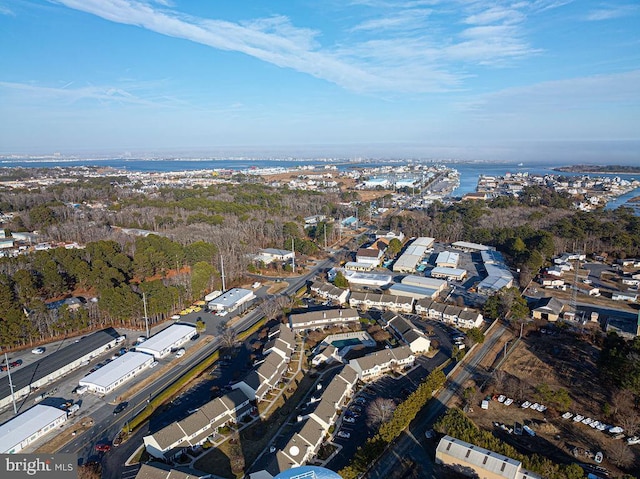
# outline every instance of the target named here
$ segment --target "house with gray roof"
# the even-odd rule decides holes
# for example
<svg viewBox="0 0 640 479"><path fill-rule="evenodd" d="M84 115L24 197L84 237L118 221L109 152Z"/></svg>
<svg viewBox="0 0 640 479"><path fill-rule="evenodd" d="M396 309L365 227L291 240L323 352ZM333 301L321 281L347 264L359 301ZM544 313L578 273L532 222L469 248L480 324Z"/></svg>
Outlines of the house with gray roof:
<svg viewBox="0 0 640 479"><path fill-rule="evenodd" d="M354 308L387 310L411 313L413 309L413 305L414 299L410 297L394 295L382 293L368 293L352 292L349 298L349 305Z"/></svg>
<svg viewBox="0 0 640 479"><path fill-rule="evenodd" d="M425 353L429 351L431 343L429 339L423 332L416 328L412 322L401 316L392 312L386 312L381 315L387 329L391 329L399 339L408 345L413 353Z"/></svg>
<svg viewBox="0 0 640 479"><path fill-rule="evenodd" d="M415 357L408 345L395 348L382 350L359 358L353 359L349 362L349 366L358 373L358 378L364 381L370 380L393 369L395 367L405 367L413 365Z"/></svg>
<svg viewBox="0 0 640 479"><path fill-rule="evenodd" d="M326 300L329 300L341 304L346 303L349 295L349 290L345 289L339 288L331 284L315 281L310 287L310 291L314 294Z"/></svg>
<svg viewBox="0 0 640 479"><path fill-rule="evenodd" d="M358 323L360 318L358 311L352 308L334 308L312 311L289 315L289 321L290 327L296 331L302 331L336 325L344 325Z"/></svg>
<svg viewBox="0 0 640 479"><path fill-rule="evenodd" d="M184 448L202 444L210 436L216 432L217 428L227 424L236 422L251 411L250 398L246 396L240 391L233 391L226 395L212 400L180 421L171 423L158 431L143 438L144 445L148 453L154 457L161 459L171 459L182 453Z"/></svg>

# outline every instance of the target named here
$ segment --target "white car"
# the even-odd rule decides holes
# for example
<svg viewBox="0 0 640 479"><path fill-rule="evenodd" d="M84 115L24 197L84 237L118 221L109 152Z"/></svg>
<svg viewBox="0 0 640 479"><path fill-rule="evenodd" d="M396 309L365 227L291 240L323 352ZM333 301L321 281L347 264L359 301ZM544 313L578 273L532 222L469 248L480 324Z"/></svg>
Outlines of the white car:
<svg viewBox="0 0 640 479"><path fill-rule="evenodd" d="M337 434L338 437L347 439L351 437L351 435L349 432L343 431L339 431Z"/></svg>
<svg viewBox="0 0 640 479"><path fill-rule="evenodd" d="M182 349L177 350L175 354L176 358L180 358L180 357L184 356L185 352L186 352L184 348L180 348Z"/></svg>
<svg viewBox="0 0 640 479"><path fill-rule="evenodd" d="M344 417L343 421L347 423L354 423L356 422L356 418L352 416L346 416L348 417Z"/></svg>
<svg viewBox="0 0 640 479"><path fill-rule="evenodd" d="M39 355L44 353L45 352L45 348L41 347L40 347L33 349L31 352L34 354Z"/></svg>
<svg viewBox="0 0 640 479"><path fill-rule="evenodd" d="M159 364L158 361L156 361L152 362L149 366L149 368L153 368L157 366Z"/></svg>

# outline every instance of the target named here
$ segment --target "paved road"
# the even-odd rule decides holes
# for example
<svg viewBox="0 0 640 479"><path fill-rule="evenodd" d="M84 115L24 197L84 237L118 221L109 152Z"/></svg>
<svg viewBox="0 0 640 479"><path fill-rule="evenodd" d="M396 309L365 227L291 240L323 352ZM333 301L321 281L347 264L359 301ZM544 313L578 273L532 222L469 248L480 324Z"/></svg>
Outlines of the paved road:
<svg viewBox="0 0 640 479"><path fill-rule="evenodd" d="M484 357L494 347L505 330L505 325L497 324L483 343L474 353L471 358L462 365L454 374L447 384L423 410L418 414L407 432L402 434L395 443L368 472L365 477L369 479L381 479L389 477L393 472L399 468L402 460L409 458L423 467L424 477L432 477L433 459L425 447L427 443L424 434L432 425L437 418L445 412L447 405L461 387L473 374L477 366Z"/></svg>
<svg viewBox="0 0 640 479"><path fill-rule="evenodd" d="M197 364L221 346L218 338L213 341L172 368L169 372L154 383L143 389L129 400L129 406L124 412L117 416L113 416L113 406L106 405L91 414L95 421L95 425L84 433L80 435L57 452L74 453L78 455L79 463L84 463L95 460L101 462L103 467L102 479L118 479L132 476L132 468L123 466L126 461L142 443L142 437L149 434L149 421L144 425L125 443L105 454L96 454L95 449L96 444L103 441L110 443L125 424L146 406L147 400L153 397L171 384L182 374ZM320 270L327 268L333 264L333 259L329 258L318 262L306 275L297 278L287 279L288 287L279 294L289 295L296 292L312 277ZM234 326L238 332L244 331L260 320L263 315L258 307L240 319ZM168 423L175 419L174 413L160 411L152 416L154 424Z"/></svg>

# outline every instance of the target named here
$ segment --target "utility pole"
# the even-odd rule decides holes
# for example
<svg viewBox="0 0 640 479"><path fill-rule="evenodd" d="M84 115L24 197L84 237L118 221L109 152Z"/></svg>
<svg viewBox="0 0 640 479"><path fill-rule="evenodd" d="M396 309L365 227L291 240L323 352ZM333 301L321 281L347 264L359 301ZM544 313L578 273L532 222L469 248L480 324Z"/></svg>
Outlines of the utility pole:
<svg viewBox="0 0 640 479"><path fill-rule="evenodd" d="M147 294L143 292L143 298L144 316L146 329L146 333L147 339L150 337L150 333L149 328L147 310L146 295Z"/></svg>
<svg viewBox="0 0 640 479"><path fill-rule="evenodd" d="M10 369L11 369L6 351L5 352L5 363L7 367L8 376L11 393L11 396L14 410L14 414L17 414L17 408L15 400L14 392L14 388L12 382L11 374Z"/></svg>
<svg viewBox="0 0 640 479"><path fill-rule="evenodd" d="M327 236L326 234L327 224L325 221L324 226L324 236L325 250L327 247Z"/></svg>
<svg viewBox="0 0 640 479"><path fill-rule="evenodd" d="M221 271L222 289L223 293L226 291L225 278L224 268L224 264L222 254L220 257Z"/></svg>
<svg viewBox="0 0 640 479"><path fill-rule="evenodd" d="M292 251L293 255L292 262L292 271L295 275L295 237L292 237Z"/></svg>

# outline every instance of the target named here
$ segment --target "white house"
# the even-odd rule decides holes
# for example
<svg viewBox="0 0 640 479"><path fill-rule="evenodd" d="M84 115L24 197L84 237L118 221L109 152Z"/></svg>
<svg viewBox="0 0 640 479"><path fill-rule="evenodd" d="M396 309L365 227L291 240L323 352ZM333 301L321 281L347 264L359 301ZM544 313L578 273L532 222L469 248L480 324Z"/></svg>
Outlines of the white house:
<svg viewBox="0 0 640 479"><path fill-rule="evenodd" d="M401 368L413 365L415 357L409 346L403 346L391 349L385 349L350 361L349 366L358 374L358 378L364 381L370 380L375 378L382 374L391 370L395 367Z"/></svg>
<svg viewBox="0 0 640 479"><path fill-rule="evenodd" d="M386 323L387 328L392 330L399 339L407 344L413 353L425 353L429 351L430 347L430 341L425 334L413 325L410 321L395 313L391 312L387 312L382 315L382 318Z"/></svg>

